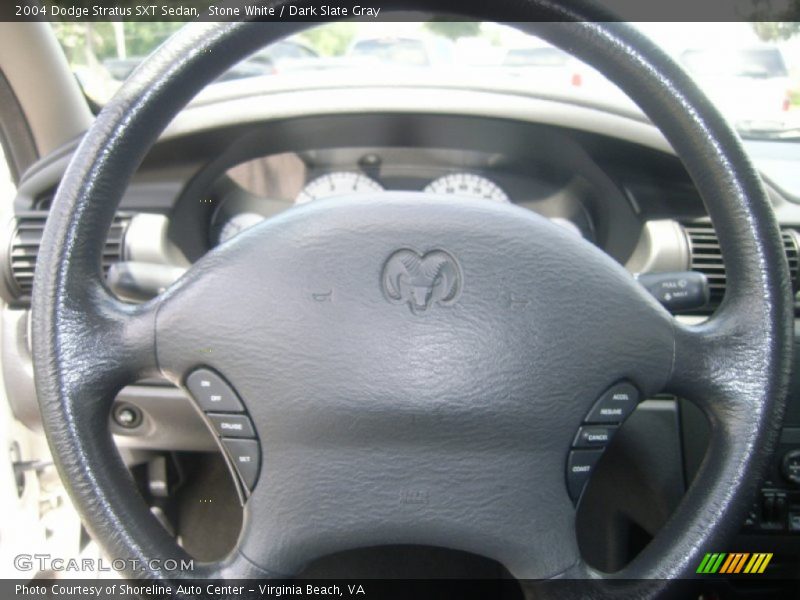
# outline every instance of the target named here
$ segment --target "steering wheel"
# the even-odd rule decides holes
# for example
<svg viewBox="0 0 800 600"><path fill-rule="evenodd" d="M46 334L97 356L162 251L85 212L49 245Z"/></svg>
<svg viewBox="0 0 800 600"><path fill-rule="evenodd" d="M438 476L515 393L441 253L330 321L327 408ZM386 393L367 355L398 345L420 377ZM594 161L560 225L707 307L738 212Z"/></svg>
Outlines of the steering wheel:
<svg viewBox="0 0 800 600"><path fill-rule="evenodd" d="M37 388L47 436L62 478L89 531L110 556L137 559L145 568L132 574L153 578L289 577L314 558L345 549L385 544L422 544L464 550L495 559L519 579L658 579L647 594L669 587L670 579L691 576L703 551L718 550L738 526L775 440L784 407L790 361L792 309L788 269L775 219L760 180L731 128L678 66L642 35L585 5L570 9L549 0L503 0L463 16L486 20L496 10L605 73L638 103L671 143L697 186L716 230L727 267L726 299L709 321L692 327L677 322L604 252L541 217L514 206L401 192L309 203L260 224L208 253L175 285L150 302L132 306L115 299L103 284L99 264L105 237L127 182L169 121L206 84L258 47L305 27L296 23L191 24L178 32L141 65L99 115L76 152L58 190L43 240L33 295L33 350ZM188 557L151 515L115 449L107 424L112 400L120 387L156 372L180 386L212 386L222 409L249 415L259 447L248 472L243 528L236 547L223 561L197 565L192 573L164 573L148 561ZM655 539L621 573L597 573L581 559L576 540L574 506L568 494L566 466L575 433L604 392L621 382L632 396L667 390L698 403L708 416L712 431L707 454L683 501ZM455 2L406 0L402 8L452 13L463 12Z"/></svg>

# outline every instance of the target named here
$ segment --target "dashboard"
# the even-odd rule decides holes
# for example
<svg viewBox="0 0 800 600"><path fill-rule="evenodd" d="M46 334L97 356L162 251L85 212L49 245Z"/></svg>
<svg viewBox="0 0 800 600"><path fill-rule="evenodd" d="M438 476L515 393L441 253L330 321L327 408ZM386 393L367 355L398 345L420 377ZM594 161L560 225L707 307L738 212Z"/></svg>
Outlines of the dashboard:
<svg viewBox="0 0 800 600"><path fill-rule="evenodd" d="M430 105L410 110L395 108L365 113L317 110L304 114L257 118L258 108L246 112L249 122L233 117L229 123L192 122L189 116L174 125L145 158L124 197L106 248L104 263L111 289L130 302L139 302L166 288L187 269L219 245L231 243L246 230L308 202L337 202L352 194L367 195L377 203L387 190L435 194L443 203L461 195L512 204L548 218L607 253L634 274L693 270L706 274L711 286L711 302L679 318L698 320L708 316L723 297L726 283L723 260L703 206L689 175L667 145L641 121L574 108L572 113L550 115L540 106L534 117L494 115L478 106L447 115ZM670 498L677 502L703 457L703 416L681 399L653 398L642 404L614 441L614 464L630 473L652 473L648 491L612 488L586 491L601 498L594 506L615 506L647 531L654 530L669 516ZM5 274L2 293L8 303L2 314L2 370L14 412L28 426L38 429L40 420L31 373L28 333L30 291L37 239L41 236L54 192L70 156L70 148L37 164L20 184L1 262ZM153 378L121 391L109 422L120 448L136 451L213 451L216 443L184 392ZM800 457L800 369L796 369L794 390L779 451L762 490L771 507L765 511L757 501L745 527L752 535L787 534L800 530L800 481L790 482L783 473L785 456ZM785 246L796 284L800 251L800 206L790 192L771 184L767 187L783 230ZM583 518L599 522L605 517L589 508ZM599 566L612 569L605 556L594 557ZM621 548L630 542L624 530L617 541ZM783 513L776 510L776 498L782 498Z"/></svg>

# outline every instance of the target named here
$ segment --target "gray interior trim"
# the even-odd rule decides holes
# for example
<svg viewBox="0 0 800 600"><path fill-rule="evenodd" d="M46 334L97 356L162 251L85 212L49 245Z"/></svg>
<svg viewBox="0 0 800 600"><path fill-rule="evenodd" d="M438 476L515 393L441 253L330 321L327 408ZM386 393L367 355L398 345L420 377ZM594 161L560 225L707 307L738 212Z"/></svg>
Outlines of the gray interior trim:
<svg viewBox="0 0 800 600"><path fill-rule="evenodd" d="M207 102L190 105L176 116L160 138L168 139L198 131L244 123L314 115L376 113L384 112L440 114L497 117L559 126L601 134L641 144L654 149L674 153L662 134L651 124L639 118L606 112L600 109L577 104L566 104L561 100L455 88L448 90L448 103L442 104L441 88L403 88L400 94L396 88L363 86L334 89L286 90L236 98L225 98L224 103Z"/></svg>
<svg viewBox="0 0 800 600"><path fill-rule="evenodd" d="M211 433L190 399L183 391L173 387L153 385L131 385L121 390L116 399L117 403L123 402L139 409L143 416L141 424L133 429L125 429L110 419L110 428L118 446L129 448L140 448L176 451L217 451L216 437Z"/></svg>
<svg viewBox="0 0 800 600"><path fill-rule="evenodd" d="M84 133L91 124L93 117L77 82L72 75L64 55L48 23L39 22L25 23L15 22L0 23L0 54L3 58L2 68L20 103L23 108L39 154L44 156Z"/></svg>
<svg viewBox="0 0 800 600"><path fill-rule="evenodd" d="M689 270L689 246L680 224L672 220L646 221L635 249L625 266L631 273L662 272L673 272Z"/></svg>
<svg viewBox="0 0 800 600"><path fill-rule="evenodd" d="M168 216L150 213L139 213L133 217L125 235L124 246L124 256L126 260L146 263L163 264L179 266L188 266L189 262L178 247L169 240L168 236L169 220Z"/></svg>
<svg viewBox="0 0 800 600"><path fill-rule="evenodd" d="M21 106L0 65L0 139L12 181L16 184L20 176L38 157L34 141L26 120Z"/></svg>

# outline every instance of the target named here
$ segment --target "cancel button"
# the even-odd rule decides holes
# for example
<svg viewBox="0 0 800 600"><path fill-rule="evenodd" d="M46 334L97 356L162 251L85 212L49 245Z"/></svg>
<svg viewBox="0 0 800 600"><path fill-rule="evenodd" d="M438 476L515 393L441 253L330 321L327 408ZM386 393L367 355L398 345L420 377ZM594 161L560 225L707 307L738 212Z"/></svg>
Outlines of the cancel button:
<svg viewBox="0 0 800 600"><path fill-rule="evenodd" d="M605 426L601 425L595 426L581 426L573 442L573 447L581 448L604 447L610 440L616 430L616 426L610 425Z"/></svg>
<svg viewBox="0 0 800 600"><path fill-rule="evenodd" d="M255 433L252 424L246 415L209 413L208 416L212 423L217 433L222 437L251 438L255 438Z"/></svg>

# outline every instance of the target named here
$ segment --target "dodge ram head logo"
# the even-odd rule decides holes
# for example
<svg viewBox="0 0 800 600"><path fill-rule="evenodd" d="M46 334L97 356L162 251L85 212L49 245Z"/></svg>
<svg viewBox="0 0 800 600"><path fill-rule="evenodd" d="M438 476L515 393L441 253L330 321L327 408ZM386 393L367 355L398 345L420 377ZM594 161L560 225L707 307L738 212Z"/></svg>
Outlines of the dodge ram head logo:
<svg viewBox="0 0 800 600"><path fill-rule="evenodd" d="M396 304L408 303L414 315L423 313L436 304L443 306L452 305L461 294L463 278L460 266L453 256L442 250L434 250L422 255L411 249L402 249L393 253L385 263L381 279L383 291L389 301Z"/></svg>

